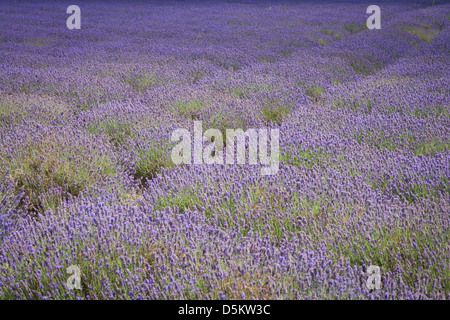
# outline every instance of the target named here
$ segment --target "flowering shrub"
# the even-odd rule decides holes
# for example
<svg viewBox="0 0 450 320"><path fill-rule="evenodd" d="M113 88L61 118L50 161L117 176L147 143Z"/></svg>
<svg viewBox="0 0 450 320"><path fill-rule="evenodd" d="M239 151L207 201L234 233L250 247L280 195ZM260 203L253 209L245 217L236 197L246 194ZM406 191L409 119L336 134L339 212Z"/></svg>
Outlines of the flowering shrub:
<svg viewBox="0 0 450 320"><path fill-rule="evenodd" d="M414 4L407 1L382 4L382 29L366 29L366 7L355 1L351 6L338 1L322 6L312 3L185 3L168 6L144 3L82 4L82 29L67 30L64 11L54 4L1 4L0 31L0 299L450 299L450 219L450 184L449 5ZM178 127L193 131L193 120L203 121L203 128L231 129L270 128L279 130L280 161L278 174L261 176L261 164L175 165L171 160L171 133ZM381 289L367 289L368 266L380 266ZM81 289L67 288L68 266L80 266Z"/></svg>

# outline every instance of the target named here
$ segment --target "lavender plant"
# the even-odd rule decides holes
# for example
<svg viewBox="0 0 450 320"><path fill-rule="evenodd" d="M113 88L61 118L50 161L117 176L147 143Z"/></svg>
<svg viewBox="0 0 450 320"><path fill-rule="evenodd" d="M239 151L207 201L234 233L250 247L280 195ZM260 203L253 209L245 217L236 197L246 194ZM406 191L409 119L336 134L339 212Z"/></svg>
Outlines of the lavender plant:
<svg viewBox="0 0 450 320"><path fill-rule="evenodd" d="M193 3L82 3L82 29L67 29L64 3L1 3L0 8L0 299L450 299L450 184L449 5L424 1L380 1L383 19L381 30L366 29L367 5L354 1L275 3L257 1L238 3L217 2ZM174 164L171 160L171 133L179 127L192 131L194 120L203 121L205 128L229 129L276 128L280 133L280 164L278 174L261 177L261 164ZM369 289L366 285L369 265L381 267L381 289ZM68 266L80 266L81 289L67 288ZM235 152L227 144L223 152Z"/></svg>

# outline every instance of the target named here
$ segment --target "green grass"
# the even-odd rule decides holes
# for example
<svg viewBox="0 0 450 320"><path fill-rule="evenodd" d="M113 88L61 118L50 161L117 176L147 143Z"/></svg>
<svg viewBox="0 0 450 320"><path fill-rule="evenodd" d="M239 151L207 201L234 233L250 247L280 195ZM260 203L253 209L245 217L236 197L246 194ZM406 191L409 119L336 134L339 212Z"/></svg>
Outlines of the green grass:
<svg viewBox="0 0 450 320"><path fill-rule="evenodd" d="M178 208L180 213L184 212L188 209L192 210L197 209L204 214L206 218L213 219L220 224L227 225L227 228L239 228L242 235L246 236L249 230L257 230L261 231L266 230L264 234L268 235L279 240L285 236L285 230L296 231L292 224L291 218L286 212L286 217L281 219L270 215L254 215L253 213L257 211L271 212L276 209L283 212L287 210L285 206L292 203L297 203L298 208L303 207L298 212L299 215L315 214L320 211L321 205L311 204L311 209L305 201L300 199L294 195L289 195L285 193L279 192L269 192L267 186L255 184L247 185L232 197L226 199L222 197L207 198L206 200L202 200L198 195L201 191L201 186L197 184L193 187L184 187L173 193L162 196L157 200L154 206L155 210L160 210L170 207L174 207ZM229 190L231 186L222 186L220 191L215 186L216 192L223 192L225 190ZM280 186L280 191L284 187Z"/></svg>
<svg viewBox="0 0 450 320"><path fill-rule="evenodd" d="M439 181L439 186L431 187L425 184L415 184L408 190L410 194L404 196L409 202L413 202L416 200L415 197L423 197L423 198L431 196L431 197L436 198L441 194L445 193L450 193L450 188L449 179L443 176Z"/></svg>
<svg viewBox="0 0 450 320"><path fill-rule="evenodd" d="M253 185L247 185L242 192L234 197L215 205L219 220L230 228L239 228L241 234L245 236L250 230L258 232L263 235L266 235L275 240L287 239L300 230L310 235L314 241L319 241L323 240L323 234L313 227L313 221L318 222L326 222L333 209L327 200L323 198L312 199L302 198L296 193L288 193L284 186L280 185L277 192L271 190L266 186L262 184L255 184ZM304 217L308 222L306 228L293 225L293 221L298 217ZM276 214L270 214L276 212Z"/></svg>

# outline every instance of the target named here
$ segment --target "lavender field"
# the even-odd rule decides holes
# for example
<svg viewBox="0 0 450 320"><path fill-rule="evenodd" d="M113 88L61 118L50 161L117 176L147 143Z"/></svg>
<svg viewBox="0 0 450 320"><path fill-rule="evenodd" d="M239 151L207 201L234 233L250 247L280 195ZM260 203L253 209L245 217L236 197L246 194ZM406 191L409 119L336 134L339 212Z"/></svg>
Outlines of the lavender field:
<svg viewBox="0 0 450 320"><path fill-rule="evenodd" d="M450 299L450 3L418 0L366 2L355 1L275 2L264 1L172 2L73 2L81 8L81 30L66 27L68 2L0 2L0 299ZM173 130L184 127L193 133L194 121L201 121L204 129L279 129L279 170L275 175L260 175L262 164L176 164L171 160ZM373 3L381 7L381 30L366 28L366 8ZM381 289L368 288L368 267L380 267ZM79 266L81 288L68 288L69 266Z"/></svg>

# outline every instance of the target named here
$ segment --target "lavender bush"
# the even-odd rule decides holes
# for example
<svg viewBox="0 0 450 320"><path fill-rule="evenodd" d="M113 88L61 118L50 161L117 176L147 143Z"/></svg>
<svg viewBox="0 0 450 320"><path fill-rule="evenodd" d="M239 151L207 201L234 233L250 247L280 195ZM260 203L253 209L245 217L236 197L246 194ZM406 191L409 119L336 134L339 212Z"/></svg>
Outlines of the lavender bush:
<svg viewBox="0 0 450 320"><path fill-rule="evenodd" d="M66 3L0 3L0 299L450 299L450 106L449 83L450 5L427 1L380 3L383 24L379 31L365 28L367 2L275 2L232 2L101 4L81 1L82 24L80 31L66 28ZM260 176L260 165L175 165L171 160L171 133L179 127L193 131L193 120L203 121L203 129L275 128L280 130L280 171L274 176ZM81 271L81 289L67 289L68 266L77 264ZM368 266L381 267L381 289L367 289Z"/></svg>

